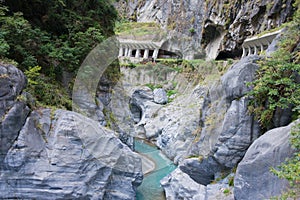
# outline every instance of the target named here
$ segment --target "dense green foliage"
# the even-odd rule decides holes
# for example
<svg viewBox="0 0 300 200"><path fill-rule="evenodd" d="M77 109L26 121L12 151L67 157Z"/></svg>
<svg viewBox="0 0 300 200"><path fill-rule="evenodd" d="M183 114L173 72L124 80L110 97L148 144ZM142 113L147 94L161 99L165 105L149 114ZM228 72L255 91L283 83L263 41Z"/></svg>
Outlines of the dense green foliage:
<svg viewBox="0 0 300 200"><path fill-rule="evenodd" d="M58 101L46 99L58 91L61 95L66 94L59 84L63 71L75 73L90 50L107 37L113 34L114 24L117 14L114 8L109 1L101 0L89 0L85 1L79 0L55 0L51 1L29 0L15 0L13 1L5 0L0 2L0 44L0 61L7 62L8 59L17 62L20 69L29 72L33 70L35 66L41 66L38 78L39 84L35 84L29 83L30 90L36 93L38 101L48 104L61 106ZM40 84L44 82L48 84ZM41 94L49 92L49 94Z"/></svg>
<svg viewBox="0 0 300 200"><path fill-rule="evenodd" d="M25 74L28 80L29 87L26 88L26 92L29 92L35 99L35 104L30 106L54 106L60 108L62 108L71 109L72 103L70 98L65 90L61 88L60 84L56 81L52 80L51 78L44 75L40 73L41 68L40 66L36 66L34 67L30 67L27 71L26 69Z"/></svg>
<svg viewBox="0 0 300 200"><path fill-rule="evenodd" d="M256 80L251 83L253 89L249 94L253 99L250 104L249 111L255 114L255 115L260 122L263 129L269 129L274 127L273 118L276 111L283 112L285 108L293 107L293 115L294 119L299 118L300 110L300 85L299 81L300 67L300 55L297 46L300 42L300 37L299 33L300 29L300 13L298 9L291 23L287 25L287 29L279 45L279 49L271 56L273 57L266 58L260 62L260 69L257 71ZM299 6L299 2L297 0L295 8Z"/></svg>

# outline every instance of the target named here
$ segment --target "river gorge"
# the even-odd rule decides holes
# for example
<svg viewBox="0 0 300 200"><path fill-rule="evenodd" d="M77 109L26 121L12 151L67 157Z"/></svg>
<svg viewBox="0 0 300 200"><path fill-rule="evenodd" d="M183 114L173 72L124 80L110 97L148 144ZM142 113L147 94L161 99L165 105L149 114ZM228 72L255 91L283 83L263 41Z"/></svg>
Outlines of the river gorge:
<svg viewBox="0 0 300 200"><path fill-rule="evenodd" d="M299 182L300 86L300 0L257 0L251 1L231 0L145 0L93 1L57 0L51 1L29 0L2 0L0 7L0 199L75 200L85 199L98 200L259 200L287 197L300 200Z"/></svg>

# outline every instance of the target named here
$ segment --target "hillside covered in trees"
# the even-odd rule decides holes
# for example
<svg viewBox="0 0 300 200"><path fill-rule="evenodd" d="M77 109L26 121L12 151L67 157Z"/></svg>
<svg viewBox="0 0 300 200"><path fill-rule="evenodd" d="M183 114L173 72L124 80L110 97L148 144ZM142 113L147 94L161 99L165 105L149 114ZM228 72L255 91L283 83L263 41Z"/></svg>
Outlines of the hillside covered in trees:
<svg viewBox="0 0 300 200"><path fill-rule="evenodd" d="M95 46L106 38L114 34L113 30L117 15L116 11L109 1L101 0L90 0L86 1L66 0L43 1L37 0L18 0L16 1L2 1L0 5L0 41L1 45L0 50L0 58L2 62L11 62L16 64L20 69L26 73L32 86L30 91L37 99L40 102L47 105L70 108L70 100L66 92L68 85L64 88L60 86L63 72L74 74L79 67L86 56Z"/></svg>

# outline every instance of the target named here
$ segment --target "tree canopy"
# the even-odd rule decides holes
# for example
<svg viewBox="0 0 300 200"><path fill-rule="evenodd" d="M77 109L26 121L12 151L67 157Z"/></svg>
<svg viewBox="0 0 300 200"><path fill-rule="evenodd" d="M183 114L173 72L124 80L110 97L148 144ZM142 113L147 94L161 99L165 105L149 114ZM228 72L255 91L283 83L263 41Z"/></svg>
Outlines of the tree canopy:
<svg viewBox="0 0 300 200"><path fill-rule="evenodd" d="M76 72L85 57L95 46L106 38L114 34L113 30L117 15L116 11L109 1L103 0L54 0L50 1L34 0L5 0L0 2L0 60L12 60L17 63L18 67L22 70L30 74L30 70L33 70L36 76L41 82L35 85L41 86L44 80L40 80L43 77L48 80L45 82L53 85L46 85L49 88L54 85L56 89L61 87L58 86L62 71ZM57 102L51 100L52 96L46 101L50 102ZM37 88L31 92L35 93ZM39 69L37 74L36 69ZM47 88L44 88L44 93ZM40 66L36 68L33 67Z"/></svg>

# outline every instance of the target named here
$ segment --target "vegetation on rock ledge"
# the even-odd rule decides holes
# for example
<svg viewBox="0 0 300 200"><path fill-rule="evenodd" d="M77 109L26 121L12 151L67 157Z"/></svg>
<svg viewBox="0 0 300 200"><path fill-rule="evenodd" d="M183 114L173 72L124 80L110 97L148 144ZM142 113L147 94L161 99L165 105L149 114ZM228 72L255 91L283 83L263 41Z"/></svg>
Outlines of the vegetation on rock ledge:
<svg viewBox="0 0 300 200"><path fill-rule="evenodd" d="M284 112L284 110L292 107L293 113L293 119L299 118L300 114L300 84L299 80L300 68L300 58L299 49L300 37L299 33L300 29L300 12L298 8L293 20L287 27L282 39L279 44L279 49L270 57L265 58L264 60L260 61L260 69L257 71L256 80L249 85L253 85L253 90L248 95L254 98L250 103L249 107L249 111L255 115L261 124L262 128L266 130L273 128L274 126L273 118L276 111ZM294 4L299 5L299 0Z"/></svg>

